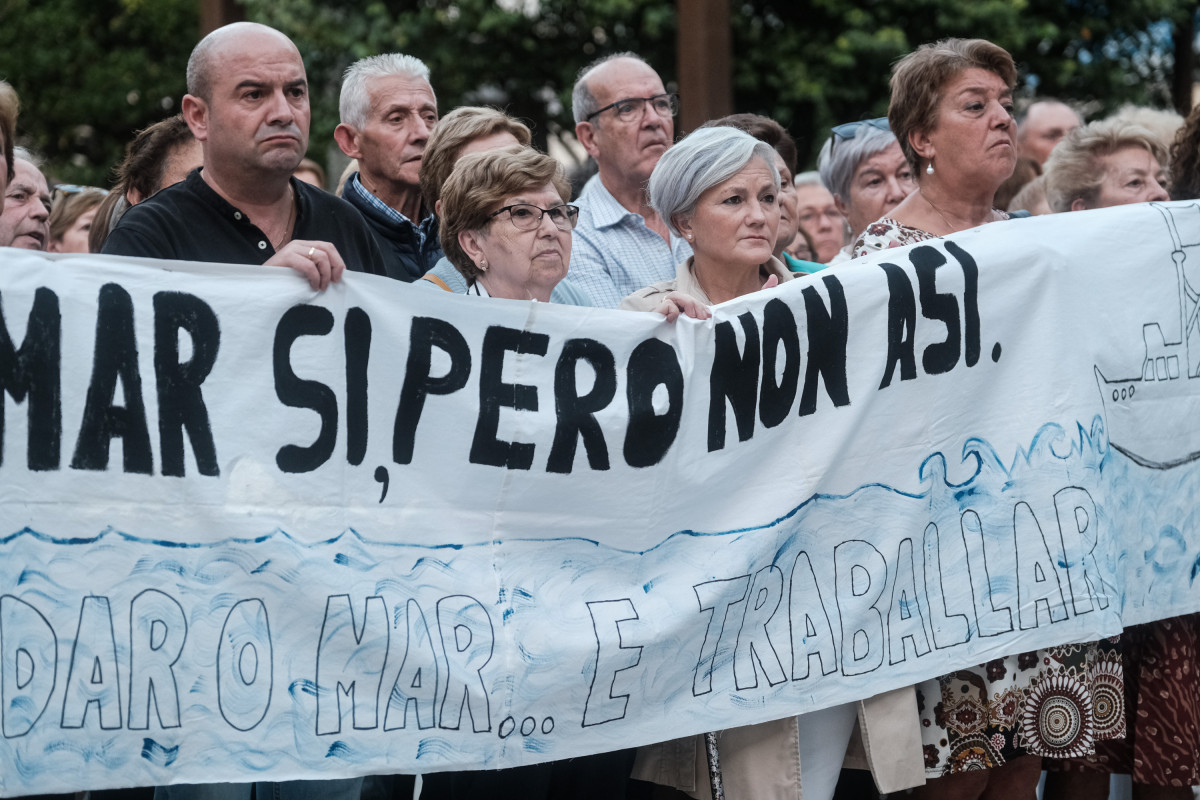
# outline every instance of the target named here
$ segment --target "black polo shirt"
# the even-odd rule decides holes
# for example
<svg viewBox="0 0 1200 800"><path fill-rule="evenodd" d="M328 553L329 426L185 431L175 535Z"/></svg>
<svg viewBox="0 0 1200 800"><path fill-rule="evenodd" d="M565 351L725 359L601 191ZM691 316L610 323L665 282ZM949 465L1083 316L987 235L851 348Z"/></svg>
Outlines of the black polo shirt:
<svg viewBox="0 0 1200 800"><path fill-rule="evenodd" d="M203 180L197 167L184 181L164 189L126 212L108 237L102 249L102 253L128 256L239 264L262 264L276 252L266 235L241 211L226 201ZM373 234L361 214L345 201L292 177L291 182L297 201L297 212L292 238L330 242L338 249L348 269L384 275L384 259Z"/></svg>

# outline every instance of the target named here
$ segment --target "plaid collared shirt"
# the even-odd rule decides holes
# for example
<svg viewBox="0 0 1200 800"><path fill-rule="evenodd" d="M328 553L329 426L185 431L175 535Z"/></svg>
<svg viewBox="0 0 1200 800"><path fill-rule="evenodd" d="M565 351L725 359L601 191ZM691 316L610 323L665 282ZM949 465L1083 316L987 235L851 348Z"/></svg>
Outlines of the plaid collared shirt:
<svg viewBox="0 0 1200 800"><path fill-rule="evenodd" d="M675 276L676 265L686 260L693 253L685 239L670 234L670 243L647 227L641 215L627 210L607 191L597 174L589 180L577 200L580 209L579 222L574 232L568 280L572 287L585 293L593 307L616 308L626 296L639 289Z"/></svg>

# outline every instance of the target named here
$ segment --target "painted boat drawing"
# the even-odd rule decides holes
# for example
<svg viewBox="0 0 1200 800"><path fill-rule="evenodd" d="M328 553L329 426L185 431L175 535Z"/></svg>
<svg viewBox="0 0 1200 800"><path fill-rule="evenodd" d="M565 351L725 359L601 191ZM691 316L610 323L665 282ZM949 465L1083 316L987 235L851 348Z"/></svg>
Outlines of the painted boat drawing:
<svg viewBox="0 0 1200 800"><path fill-rule="evenodd" d="M1172 254L1179 288L1179 341L1167 341L1159 321L1143 324L1144 357L1140 376L1123 379L1108 379L1096 365L1095 374L1103 399L1109 442L1112 447L1142 466L1158 469L1167 469L1200 459L1200 385L1192 382L1200 377L1200 215L1200 205L1166 206L1153 203L1166 222L1173 244ZM1177 420L1179 424L1163 425L1163 419Z"/></svg>

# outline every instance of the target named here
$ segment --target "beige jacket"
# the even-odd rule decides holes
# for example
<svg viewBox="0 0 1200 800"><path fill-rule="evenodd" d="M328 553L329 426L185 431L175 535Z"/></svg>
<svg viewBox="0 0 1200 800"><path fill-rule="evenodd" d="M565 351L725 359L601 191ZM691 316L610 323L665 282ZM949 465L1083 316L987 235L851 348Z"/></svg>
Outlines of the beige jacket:
<svg viewBox="0 0 1200 800"><path fill-rule="evenodd" d="M654 311L665 295L673 291L678 291L696 299L707 305L714 305L696 279L691 269L692 257L677 265L675 279L657 283L639 290L624 298L619 307L624 310L645 311ZM776 275L780 283L793 279L795 275L789 271L785 265L777 259L772 257L761 266L770 274Z"/></svg>
<svg viewBox="0 0 1200 800"><path fill-rule="evenodd" d="M889 793L925 783L919 717L913 687L906 687L859 702L858 721L846 758L847 767L870 769L881 792ZM718 748L724 785L727 797L760 800L799 800L802 796L797 724L804 725L803 715L718 732ZM706 750L703 736L692 736L639 748L631 777L676 788L699 800L711 800ZM626 310L653 311L669 291L680 291L708 305L713 303L700 286L691 269L692 258L676 266L676 278L641 289L625 298L619 307ZM773 256L762 267L782 283L797 277Z"/></svg>

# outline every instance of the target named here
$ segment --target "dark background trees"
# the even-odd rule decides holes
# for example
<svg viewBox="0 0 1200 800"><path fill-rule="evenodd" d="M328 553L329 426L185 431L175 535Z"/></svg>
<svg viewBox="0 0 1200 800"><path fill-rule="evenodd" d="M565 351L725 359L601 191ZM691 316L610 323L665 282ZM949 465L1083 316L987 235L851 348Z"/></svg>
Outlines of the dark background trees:
<svg viewBox="0 0 1200 800"><path fill-rule="evenodd" d="M733 109L768 114L783 123L800 142L802 162L810 163L831 124L886 113L890 64L920 43L951 35L986 37L1011 50L1022 72L1021 97L1054 95L1081 104L1093 117L1129 102L1170 107L1178 43L1182 43L1180 89L1190 107L1192 25L1198 4L1193 0L730 0ZM430 65L442 110L466 103L494 104L531 122L539 143L571 135L570 90L578 69L603 53L632 49L647 58L669 83L677 81L676 47L680 24L674 0L376 0L351 6L320 0L243 0L244 17L279 27L297 42L308 66L314 104L312 153L321 161L330 146L342 69L360 56L396 50L417 55ZM133 131L178 110L186 59L199 34L199 0L0 0L0 76L14 84L22 98L21 139L50 158L52 174L60 180L103 183Z"/></svg>

